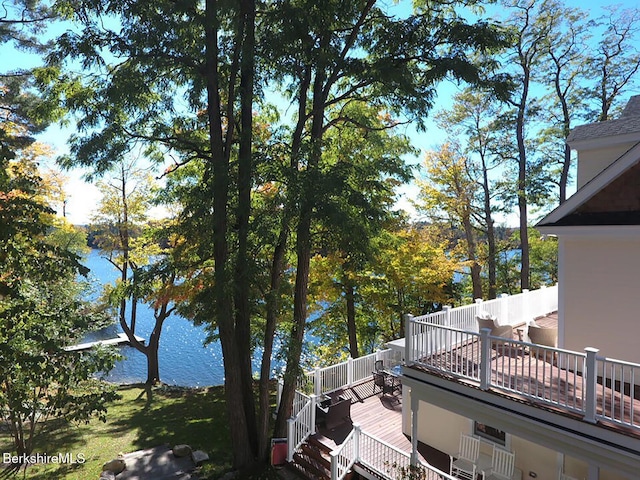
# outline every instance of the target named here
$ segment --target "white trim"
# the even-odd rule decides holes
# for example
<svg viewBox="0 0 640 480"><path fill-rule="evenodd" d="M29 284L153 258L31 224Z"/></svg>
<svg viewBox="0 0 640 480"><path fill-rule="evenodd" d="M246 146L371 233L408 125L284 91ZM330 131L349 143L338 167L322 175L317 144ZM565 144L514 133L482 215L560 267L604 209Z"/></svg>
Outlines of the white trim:
<svg viewBox="0 0 640 480"><path fill-rule="evenodd" d="M568 141L566 142L572 150L580 151L605 148L622 144L627 143L631 144L640 141L640 132L631 132L626 134L616 135L609 135L601 137L590 138Z"/></svg>
<svg viewBox="0 0 640 480"><path fill-rule="evenodd" d="M564 203L543 218L535 227L541 228L547 224L551 224L556 223L579 207L624 173L632 166L640 161L640 143L638 143L616 160L580 189Z"/></svg>
<svg viewBox="0 0 640 480"><path fill-rule="evenodd" d="M621 237L638 237L640 234L640 225L604 225L582 226L554 226L550 225L542 226L539 225L535 227L540 233L550 235L560 236L568 238L575 237L592 236ZM562 285L562 280L558 282Z"/></svg>

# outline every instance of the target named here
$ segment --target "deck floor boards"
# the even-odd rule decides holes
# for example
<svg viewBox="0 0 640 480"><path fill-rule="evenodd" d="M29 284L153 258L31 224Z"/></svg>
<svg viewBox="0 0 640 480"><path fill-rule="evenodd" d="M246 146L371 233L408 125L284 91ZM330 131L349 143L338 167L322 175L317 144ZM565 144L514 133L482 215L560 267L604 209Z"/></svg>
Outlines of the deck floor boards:
<svg viewBox="0 0 640 480"><path fill-rule="evenodd" d="M351 399L351 418L354 424L358 424L363 431L405 452L411 452L411 441L402 431L402 396L400 392L394 395L384 395L380 392L373 393L373 381L371 380L359 384L351 388L342 389L332 393L331 397L340 396ZM421 460L441 470L448 472L449 468L449 456L445 453L439 451L419 442L418 449ZM332 449L340 445L352 430L352 425L345 425L332 430L320 429L314 437Z"/></svg>

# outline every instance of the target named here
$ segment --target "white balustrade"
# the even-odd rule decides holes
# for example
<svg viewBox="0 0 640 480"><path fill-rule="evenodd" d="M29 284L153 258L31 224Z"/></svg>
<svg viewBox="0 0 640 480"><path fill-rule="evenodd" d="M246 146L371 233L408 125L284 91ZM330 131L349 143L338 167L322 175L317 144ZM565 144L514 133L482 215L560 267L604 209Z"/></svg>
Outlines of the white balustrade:
<svg viewBox="0 0 640 480"><path fill-rule="evenodd" d="M640 430L640 419L633 409L634 402L640 395L640 365L618 360L597 357L598 349L588 348L583 352L578 352L545 346L489 335L489 330L485 329L478 333L440 325L408 316L406 328L407 334L406 354L407 363L458 377L477 381L482 389L496 389L506 391L573 412L581 413L585 420L593 423L601 419ZM531 309L520 298L520 306Z"/></svg>
<svg viewBox="0 0 640 480"><path fill-rule="evenodd" d="M623 425L640 428L640 419L635 413L632 407L639 394L640 386L640 365L613 359L597 357L597 371L603 380L596 386L597 406L597 418L614 422Z"/></svg>
<svg viewBox="0 0 640 480"><path fill-rule="evenodd" d="M310 398L307 402L303 404L296 415L291 417L287 422L288 431L287 434L287 459L290 463L293 459L293 454L314 431L315 418L315 396Z"/></svg>

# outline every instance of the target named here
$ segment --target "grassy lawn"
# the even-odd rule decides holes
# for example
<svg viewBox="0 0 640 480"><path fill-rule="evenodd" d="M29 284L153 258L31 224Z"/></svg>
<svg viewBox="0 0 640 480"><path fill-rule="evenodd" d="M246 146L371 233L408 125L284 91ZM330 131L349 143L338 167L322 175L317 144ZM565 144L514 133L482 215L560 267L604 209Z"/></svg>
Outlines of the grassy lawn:
<svg viewBox="0 0 640 480"><path fill-rule="evenodd" d="M152 389L150 396L142 386L127 386L119 389L122 399L113 403L108 411L106 424L95 419L86 425L66 425L40 437L34 452L52 455L59 453L83 454L86 459L85 464L63 465L33 465L26 470L26 478L36 480L84 480L98 478L104 462L116 457L120 452L125 453L166 444L171 446L181 443L187 443L195 449L201 449L207 452L212 460L204 470L209 478L217 478L230 468L229 433L222 387L194 390L161 387ZM6 435L0 438L0 451L12 452L10 441Z"/></svg>

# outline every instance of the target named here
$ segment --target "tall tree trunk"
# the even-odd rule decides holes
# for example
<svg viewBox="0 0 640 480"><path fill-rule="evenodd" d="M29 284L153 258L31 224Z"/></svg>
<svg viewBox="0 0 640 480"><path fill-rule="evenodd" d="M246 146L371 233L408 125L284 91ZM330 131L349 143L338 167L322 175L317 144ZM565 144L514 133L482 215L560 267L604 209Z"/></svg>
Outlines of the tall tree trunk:
<svg viewBox="0 0 640 480"><path fill-rule="evenodd" d="M269 384L271 369L271 359L278 315L280 290L283 277L285 253L286 253L289 235L289 215L286 210L283 215L279 237L275 248L270 271L270 288L266 298L266 319L263 352L261 363L259 386L258 448L258 458L266 460L268 456L270 416L270 391Z"/></svg>
<svg viewBox="0 0 640 480"><path fill-rule="evenodd" d="M315 71L315 78L313 83L312 120L310 135L311 147L306 169L302 173L300 217L296 231L296 252L297 260L294 293L293 325L290 337L285 373L280 405L275 427L275 436L285 436L286 419L290 417L297 381L300 371L299 366L307 317L307 304L308 282L312 243L311 230L313 213L316 203L316 187L314 183L314 177L322 155L322 142L326 99L324 82L326 77L324 65L320 62ZM329 42L329 38L325 36L321 40L319 48L322 53Z"/></svg>
<svg viewBox="0 0 640 480"><path fill-rule="evenodd" d="M349 279L345 279L345 296L347 315L347 324L349 343L350 356L355 359L359 357L359 351L357 337L357 335L355 301L355 288L352 281Z"/></svg>
<svg viewBox="0 0 640 480"><path fill-rule="evenodd" d="M523 91L518 107L516 123L516 132L518 151L518 173L517 192L518 196L519 224L521 251L521 273L520 277L522 290L529 288L530 268L529 246L528 235L527 192L527 158L524 134L525 118L525 114L527 103L530 78L530 71L527 65L523 62L524 77L523 80Z"/></svg>
<svg viewBox="0 0 640 480"><path fill-rule="evenodd" d="M469 213L463 215L463 226L466 238L468 259L472 262L471 269L472 289L473 299L483 298L481 275L481 267L477 260L475 233L471 221Z"/></svg>
<svg viewBox="0 0 640 480"><path fill-rule="evenodd" d="M239 137L238 166L238 199L236 220L238 240L234 285L236 339L240 361L243 396L243 404L249 432L257 432L257 425L253 387L250 316L250 267L248 243L251 206L253 120L255 21L255 0L241 0L237 41L242 42L240 68L240 121L241 125ZM253 452L257 451L257 435L250 435Z"/></svg>
<svg viewBox="0 0 640 480"><path fill-rule="evenodd" d="M493 220L491 206L491 194L489 184L488 173L484 155L482 153L483 184L483 196L484 200L483 205L485 222L487 230L488 258L488 299L495 299L497 295L497 253L494 222Z"/></svg>
<svg viewBox="0 0 640 480"><path fill-rule="evenodd" d="M229 183L229 164L228 155L229 149L225 149L218 77L218 20L217 15L218 5L216 0L206 0L205 9L205 55L206 67L205 71L208 100L207 110L211 156L210 167L205 174L205 181L213 191L213 209L214 287L215 319L218 327L223 355L225 375L225 393L233 456L233 465L235 469L244 469L253 464L252 437L249 431L244 406L241 360L236 343L233 309L227 289L229 284L228 265L227 226L227 210ZM227 130L228 138L230 142L231 132Z"/></svg>

